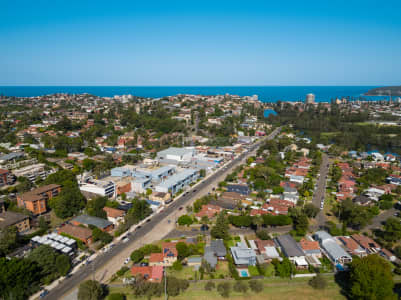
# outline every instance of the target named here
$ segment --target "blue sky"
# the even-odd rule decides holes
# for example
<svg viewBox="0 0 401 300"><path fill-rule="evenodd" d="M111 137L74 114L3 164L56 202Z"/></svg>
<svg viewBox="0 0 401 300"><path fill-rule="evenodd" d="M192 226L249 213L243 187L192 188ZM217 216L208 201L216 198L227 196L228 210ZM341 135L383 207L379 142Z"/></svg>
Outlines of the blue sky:
<svg viewBox="0 0 401 300"><path fill-rule="evenodd" d="M0 85L397 85L401 84L401 0L377 1L341 0L331 1L251 1L187 1L69 1L60 0L44 1L11 1L1 0L0 13Z"/></svg>

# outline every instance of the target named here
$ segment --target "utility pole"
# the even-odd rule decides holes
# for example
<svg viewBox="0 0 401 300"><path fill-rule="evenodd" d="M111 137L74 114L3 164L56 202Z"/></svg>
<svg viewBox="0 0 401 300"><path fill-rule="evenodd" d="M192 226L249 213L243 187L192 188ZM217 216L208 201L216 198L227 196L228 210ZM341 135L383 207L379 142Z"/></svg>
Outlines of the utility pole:
<svg viewBox="0 0 401 300"><path fill-rule="evenodd" d="M165 278L164 282L164 286L165 300L166 300L168 299L167 294L167 268L165 268L164 271L164 276Z"/></svg>

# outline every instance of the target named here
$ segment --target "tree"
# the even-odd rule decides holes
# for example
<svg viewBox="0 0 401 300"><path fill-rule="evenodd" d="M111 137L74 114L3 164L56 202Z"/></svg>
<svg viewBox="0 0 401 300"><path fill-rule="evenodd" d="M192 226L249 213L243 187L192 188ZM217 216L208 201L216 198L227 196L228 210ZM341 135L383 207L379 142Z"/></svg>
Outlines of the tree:
<svg viewBox="0 0 401 300"><path fill-rule="evenodd" d="M263 240L267 240L271 239L270 235L268 231L269 230L264 229L260 229L256 231L256 235L259 239Z"/></svg>
<svg viewBox="0 0 401 300"><path fill-rule="evenodd" d="M325 278L319 273L309 281L309 283L313 288L318 289L325 289L327 286L327 282Z"/></svg>
<svg viewBox="0 0 401 300"><path fill-rule="evenodd" d="M113 239L113 237L108 233L103 231L96 227L92 229L92 238L94 242L99 240L101 241L103 245L110 243Z"/></svg>
<svg viewBox="0 0 401 300"><path fill-rule="evenodd" d="M20 259L14 258L8 259L3 256L0 260L0 298L5 299L17 299L19 300L28 299L30 295L36 292L39 288L41 272L40 268L36 262L26 259Z"/></svg>
<svg viewBox="0 0 401 300"><path fill-rule="evenodd" d="M47 231L49 227L48 224L43 216L42 215L39 219L39 226L41 230L46 231Z"/></svg>
<svg viewBox="0 0 401 300"><path fill-rule="evenodd" d="M184 226L185 225L189 226L189 225L193 224L193 220L190 216L186 215L183 215L179 217L177 221L180 226Z"/></svg>
<svg viewBox="0 0 401 300"><path fill-rule="evenodd" d="M136 250L132 252L130 257L131 259L131 261L135 262L133 263L138 263L143 260L144 256L144 253L139 249L137 250Z"/></svg>
<svg viewBox="0 0 401 300"><path fill-rule="evenodd" d="M97 197L94 199L90 201L88 201L86 208L88 215L97 217L105 219L107 219L107 214L103 209L106 205L108 198L104 196L102 197Z"/></svg>
<svg viewBox="0 0 401 300"><path fill-rule="evenodd" d="M248 285L243 281L238 280L238 281L235 282L234 287L233 286L234 291L241 293L246 293L248 289Z"/></svg>
<svg viewBox="0 0 401 300"><path fill-rule="evenodd" d="M178 260L174 262L172 266L173 269L177 271L181 271L183 268L182 264L180 260Z"/></svg>
<svg viewBox="0 0 401 300"><path fill-rule="evenodd" d="M363 258L355 257L350 265L350 294L353 299L396 299L395 295L393 291L394 283L391 271L391 267L389 263L378 255L370 255Z"/></svg>
<svg viewBox="0 0 401 300"><path fill-rule="evenodd" d="M389 218L388 218L384 226L384 239L387 241L396 241L401 239L401 224L397 218L391 217Z"/></svg>
<svg viewBox="0 0 401 300"><path fill-rule="evenodd" d="M211 228L211 236L218 239L227 239L229 236L229 228L228 223L225 217L224 212L222 212L218 215L215 226Z"/></svg>
<svg viewBox="0 0 401 300"><path fill-rule="evenodd" d="M263 282L258 280L251 280L247 283L249 283L249 286L251 290L257 293L258 293L262 292L264 287L263 286Z"/></svg>
<svg viewBox="0 0 401 300"><path fill-rule="evenodd" d="M275 265L276 271L276 273L281 277L291 277L294 271L294 266L288 258L284 258L281 262L275 259L271 262Z"/></svg>
<svg viewBox="0 0 401 300"><path fill-rule="evenodd" d="M86 201L85 197L83 196L78 187L69 185L64 186L62 190L58 196L53 198L49 200L49 205L54 211L57 217L64 219L75 215L81 211L85 207Z"/></svg>
<svg viewBox="0 0 401 300"><path fill-rule="evenodd" d="M56 265L56 260L58 255L50 246L46 245L42 245L32 250L28 257L29 260L34 261L38 264L41 269L42 282L49 283L53 280L58 277L58 271Z"/></svg>
<svg viewBox="0 0 401 300"><path fill-rule="evenodd" d="M178 259L181 260L182 260L190 255L190 250L186 243L182 242L178 242L176 245L176 247L178 254Z"/></svg>
<svg viewBox="0 0 401 300"><path fill-rule="evenodd" d="M225 298L228 298L230 295L231 288L231 284L228 282L222 282L224 283L219 283L217 286L217 290L220 295Z"/></svg>
<svg viewBox="0 0 401 300"><path fill-rule="evenodd" d="M67 275L71 268L71 264L70 259L68 256L64 255L60 255L56 258L56 262L55 262L58 273L62 276L63 276Z"/></svg>
<svg viewBox="0 0 401 300"><path fill-rule="evenodd" d="M303 210L306 215L310 218L315 218L319 211L319 208L312 204L313 203L308 203L304 206Z"/></svg>
<svg viewBox="0 0 401 300"><path fill-rule="evenodd" d="M215 288L215 283L212 281L208 281L205 285L205 287L204 287L206 291L210 291Z"/></svg>
<svg viewBox="0 0 401 300"><path fill-rule="evenodd" d="M13 226L10 226L5 228L0 231L0 253L7 254L15 248L18 244L18 231L17 227Z"/></svg>
<svg viewBox="0 0 401 300"><path fill-rule="evenodd" d="M96 300L103 299L104 297L104 292L103 288L99 282L94 280L87 280L80 284L78 292L78 300Z"/></svg>

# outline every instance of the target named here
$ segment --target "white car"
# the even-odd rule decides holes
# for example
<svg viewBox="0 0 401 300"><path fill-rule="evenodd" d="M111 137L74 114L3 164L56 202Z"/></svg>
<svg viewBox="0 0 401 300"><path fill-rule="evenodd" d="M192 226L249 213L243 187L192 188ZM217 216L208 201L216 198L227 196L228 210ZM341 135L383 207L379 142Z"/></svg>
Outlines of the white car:
<svg viewBox="0 0 401 300"><path fill-rule="evenodd" d="M128 237L124 237L122 240L123 243L125 243L129 241L129 238Z"/></svg>
<svg viewBox="0 0 401 300"><path fill-rule="evenodd" d="M126 261L125 259L124 264L128 264L130 260L130 258L126 258Z"/></svg>

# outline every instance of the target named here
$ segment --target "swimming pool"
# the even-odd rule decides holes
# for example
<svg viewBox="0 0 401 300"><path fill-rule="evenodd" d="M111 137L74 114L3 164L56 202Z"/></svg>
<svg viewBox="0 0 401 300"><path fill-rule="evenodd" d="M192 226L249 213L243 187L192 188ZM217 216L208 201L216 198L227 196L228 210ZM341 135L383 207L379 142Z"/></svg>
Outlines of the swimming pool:
<svg viewBox="0 0 401 300"><path fill-rule="evenodd" d="M241 277L249 277L249 275L247 270L241 270L240 273Z"/></svg>

